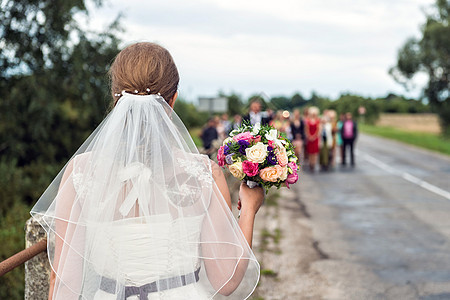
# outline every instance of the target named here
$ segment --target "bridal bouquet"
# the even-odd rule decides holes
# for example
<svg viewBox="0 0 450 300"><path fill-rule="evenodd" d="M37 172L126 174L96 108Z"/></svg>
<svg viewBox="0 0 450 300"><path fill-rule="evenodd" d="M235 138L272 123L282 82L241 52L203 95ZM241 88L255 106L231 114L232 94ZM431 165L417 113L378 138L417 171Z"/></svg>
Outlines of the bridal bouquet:
<svg viewBox="0 0 450 300"><path fill-rule="evenodd" d="M267 191L270 187L274 186L278 188L285 186L289 188L289 184L297 183L298 177L298 173L297 158L294 153L294 148L290 140L286 138L285 134L278 131L270 126L257 123L253 126L246 124L231 132L229 137L224 140L223 145L219 148L217 157L219 166L228 168L232 175L240 180L246 181L250 188L260 185Z"/></svg>

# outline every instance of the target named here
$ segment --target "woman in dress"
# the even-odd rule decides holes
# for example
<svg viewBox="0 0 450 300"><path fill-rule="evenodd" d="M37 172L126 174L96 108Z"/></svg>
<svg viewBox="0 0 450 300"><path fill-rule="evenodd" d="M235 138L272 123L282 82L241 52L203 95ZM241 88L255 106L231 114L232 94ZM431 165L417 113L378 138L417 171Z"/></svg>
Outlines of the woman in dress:
<svg viewBox="0 0 450 300"><path fill-rule="evenodd" d="M199 154L184 125L172 109L177 98L178 72L172 58L166 49L152 43L137 43L126 48L119 53L110 69L113 109L64 167L32 209L31 214L47 230L49 259L52 269L49 299L135 300L140 299L247 299L253 291L259 279L259 265L251 250L254 218L265 196L261 188L250 189L242 183L239 191L241 210L239 222L232 216L230 194L221 169L207 157Z"/></svg>
<svg viewBox="0 0 450 300"><path fill-rule="evenodd" d="M308 109L309 115L308 119L305 125L305 129L307 140L307 150L306 148L308 154L309 168L311 172L314 172L317 161L317 157L319 152L319 139L321 131L320 121L319 116L319 109L316 107L311 107Z"/></svg>
<svg viewBox="0 0 450 300"><path fill-rule="evenodd" d="M330 167L332 155L333 139L332 126L328 110L325 110L321 119L321 128L320 149L319 160L321 171L327 171Z"/></svg>
<svg viewBox="0 0 450 300"><path fill-rule="evenodd" d="M328 113L330 120L332 128L332 141L333 139L330 155L330 164L331 168L334 168L336 161L336 155L337 135L338 130L337 125L337 114L335 110L329 110Z"/></svg>

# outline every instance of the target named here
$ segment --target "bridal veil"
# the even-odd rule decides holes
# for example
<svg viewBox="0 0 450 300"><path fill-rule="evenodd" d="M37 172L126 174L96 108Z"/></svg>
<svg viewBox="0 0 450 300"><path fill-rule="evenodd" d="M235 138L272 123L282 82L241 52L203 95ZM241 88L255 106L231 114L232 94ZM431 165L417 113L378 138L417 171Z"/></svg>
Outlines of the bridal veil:
<svg viewBox="0 0 450 300"><path fill-rule="evenodd" d="M216 167L206 156L199 154L186 128L176 114L161 96L155 94L147 95L136 95L124 92L116 106L77 151L45 191L31 211L32 216L43 226L48 236L48 256L56 278L53 291L53 299L123 299L202 299L225 299L228 295L232 299L246 299L253 291L259 279L259 265L215 182L212 169ZM228 292L227 287L232 284L236 285Z"/></svg>

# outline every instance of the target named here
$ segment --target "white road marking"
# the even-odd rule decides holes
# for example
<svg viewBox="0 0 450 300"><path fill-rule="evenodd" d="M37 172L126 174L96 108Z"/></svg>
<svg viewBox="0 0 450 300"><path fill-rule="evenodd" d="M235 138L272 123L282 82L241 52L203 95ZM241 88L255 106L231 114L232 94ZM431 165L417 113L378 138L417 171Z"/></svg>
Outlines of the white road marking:
<svg viewBox="0 0 450 300"><path fill-rule="evenodd" d="M359 155L367 161L380 168L390 173L398 176L429 191L441 196L450 201L450 192L442 189L432 184L414 176L406 172L399 171L390 166L383 162L368 154L360 151L358 151Z"/></svg>

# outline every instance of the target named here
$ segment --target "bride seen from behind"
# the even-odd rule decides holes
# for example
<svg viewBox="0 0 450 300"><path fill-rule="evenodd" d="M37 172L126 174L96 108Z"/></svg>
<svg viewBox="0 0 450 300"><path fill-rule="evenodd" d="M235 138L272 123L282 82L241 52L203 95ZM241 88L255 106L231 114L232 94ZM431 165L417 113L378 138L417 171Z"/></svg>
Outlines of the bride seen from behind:
<svg viewBox="0 0 450 300"><path fill-rule="evenodd" d="M114 108L63 168L32 209L31 214L47 230L49 259L52 267L49 299L93 299L97 300L122 299L246 299L251 295L259 279L259 265L251 249L255 216L265 197L262 188L249 189L244 183L240 188L241 213L238 223L231 213L231 200L226 180L219 166L198 152L184 125L173 110L177 95L179 76L172 57L166 49L154 43L136 43L121 51L111 66L110 73Z"/></svg>

